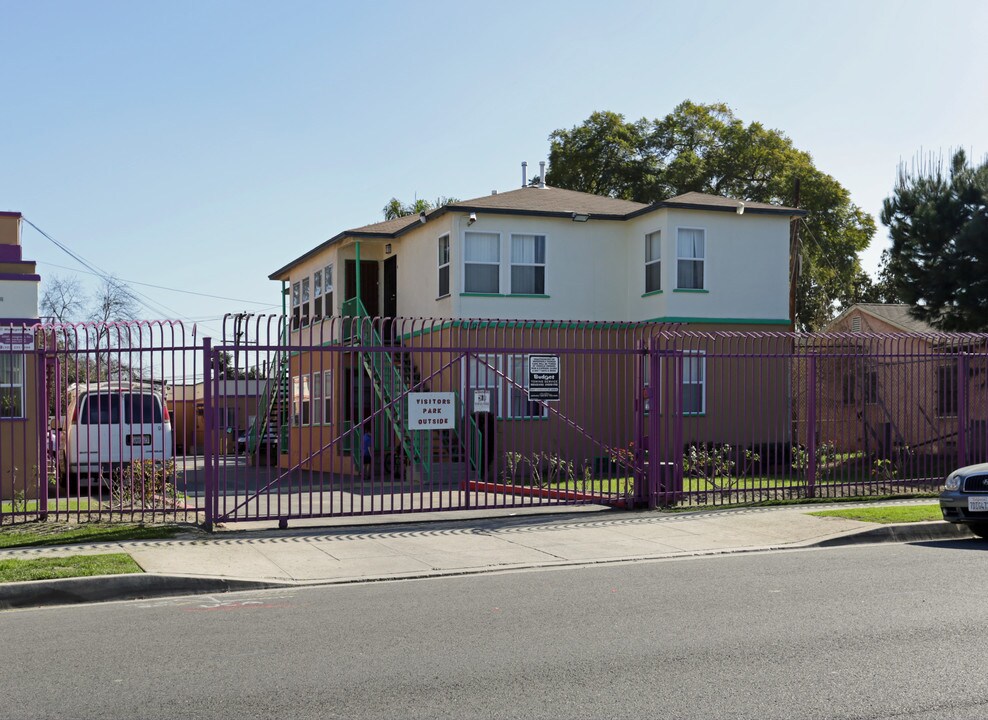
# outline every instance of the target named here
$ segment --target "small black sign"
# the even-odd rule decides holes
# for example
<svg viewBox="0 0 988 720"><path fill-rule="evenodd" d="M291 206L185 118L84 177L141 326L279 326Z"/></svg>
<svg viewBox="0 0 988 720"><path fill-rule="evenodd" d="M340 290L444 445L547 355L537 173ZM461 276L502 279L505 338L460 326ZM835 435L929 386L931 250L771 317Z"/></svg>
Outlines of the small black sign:
<svg viewBox="0 0 988 720"><path fill-rule="evenodd" d="M560 384L559 355L530 355L528 361L528 398L532 401L557 401L561 398L559 388Z"/></svg>

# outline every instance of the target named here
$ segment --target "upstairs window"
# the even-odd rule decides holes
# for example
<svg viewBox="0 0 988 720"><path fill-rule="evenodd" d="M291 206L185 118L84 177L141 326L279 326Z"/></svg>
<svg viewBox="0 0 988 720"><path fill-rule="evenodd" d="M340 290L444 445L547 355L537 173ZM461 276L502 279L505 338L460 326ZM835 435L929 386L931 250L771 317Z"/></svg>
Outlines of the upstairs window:
<svg viewBox="0 0 988 720"><path fill-rule="evenodd" d="M705 236L705 231L701 229L689 229L679 228L677 239L677 289L704 290Z"/></svg>
<svg viewBox="0 0 988 720"><path fill-rule="evenodd" d="M323 292L322 277L322 271L316 271L313 277L313 320L316 321L322 317L322 296Z"/></svg>
<svg viewBox="0 0 988 720"><path fill-rule="evenodd" d="M294 330L299 328L300 324L300 289L301 285L298 281L292 284L292 294L291 298L292 304L292 329Z"/></svg>
<svg viewBox="0 0 988 720"><path fill-rule="evenodd" d="M450 235L444 235L438 239L438 297L444 297L450 294L449 278L450 270Z"/></svg>
<svg viewBox="0 0 988 720"><path fill-rule="evenodd" d="M544 235L511 235L511 294L528 294L541 295L545 294L545 253L546 239Z"/></svg>
<svg viewBox="0 0 988 720"><path fill-rule="evenodd" d="M334 297L333 274L333 265L329 264L324 267L323 274L323 282L324 310L325 316L330 317L334 315Z"/></svg>
<svg viewBox="0 0 988 720"><path fill-rule="evenodd" d="M661 290L661 255L660 232L656 232L645 235L645 292L649 293Z"/></svg>
<svg viewBox="0 0 988 720"><path fill-rule="evenodd" d="M302 324L306 326L309 322L310 316L310 307L309 303L310 297L310 280L308 277L301 280L301 312Z"/></svg>
<svg viewBox="0 0 988 720"><path fill-rule="evenodd" d="M466 232L465 236L464 259L464 292L475 293L496 294L500 292L500 236L496 233L486 233Z"/></svg>

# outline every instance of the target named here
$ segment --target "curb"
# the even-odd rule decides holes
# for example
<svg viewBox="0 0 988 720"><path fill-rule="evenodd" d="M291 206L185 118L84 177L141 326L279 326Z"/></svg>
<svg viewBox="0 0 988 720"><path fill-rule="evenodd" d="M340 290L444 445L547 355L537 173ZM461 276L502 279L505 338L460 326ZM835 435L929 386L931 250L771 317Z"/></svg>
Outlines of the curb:
<svg viewBox="0 0 988 720"><path fill-rule="evenodd" d="M966 525L939 521L892 524L839 537L824 540L814 544L815 547L831 547L864 544L873 544L887 542L920 542L975 539L976 537Z"/></svg>
<svg viewBox="0 0 988 720"><path fill-rule="evenodd" d="M239 580L235 579L138 574L126 574L57 579L0 584L0 609L29 608L174 596L276 588L291 586L285 583Z"/></svg>
<svg viewBox="0 0 988 720"><path fill-rule="evenodd" d="M215 577L143 574L124 574L0 584L0 610L60 606L89 603L294 587L310 584L272 581L256 581ZM836 547L897 542L906 543L969 540L977 538L965 525L938 521L917 523L904 523L874 527L806 544L773 546L754 550L804 549L808 547ZM345 582L378 582L394 579L413 579L404 574L385 577L362 578ZM653 556L643 557L616 558L605 563L661 559ZM482 574L501 571L505 567L490 567L461 574ZM448 574L424 573L413 578L444 577ZM512 571L541 566L512 566ZM733 552L728 550L711 553L718 555ZM311 584L342 584L337 582Z"/></svg>

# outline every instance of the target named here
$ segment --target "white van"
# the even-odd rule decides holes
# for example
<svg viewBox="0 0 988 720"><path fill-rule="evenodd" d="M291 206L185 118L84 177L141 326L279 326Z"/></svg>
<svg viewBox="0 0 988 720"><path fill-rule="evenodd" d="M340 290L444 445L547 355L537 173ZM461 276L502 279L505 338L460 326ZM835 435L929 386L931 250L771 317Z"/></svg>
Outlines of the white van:
<svg viewBox="0 0 988 720"><path fill-rule="evenodd" d="M86 487L111 478L114 470L137 460L150 460L163 462L172 458L172 430L168 409L159 387L147 384L132 383L101 384L72 384L67 390L67 425L60 434L59 472L68 487Z"/></svg>

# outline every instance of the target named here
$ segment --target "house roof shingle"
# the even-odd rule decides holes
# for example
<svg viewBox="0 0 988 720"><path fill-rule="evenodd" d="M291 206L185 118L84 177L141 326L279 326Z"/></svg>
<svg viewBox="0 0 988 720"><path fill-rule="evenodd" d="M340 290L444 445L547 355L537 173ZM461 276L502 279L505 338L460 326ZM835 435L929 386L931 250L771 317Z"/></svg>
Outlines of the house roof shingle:
<svg viewBox="0 0 988 720"><path fill-rule="evenodd" d="M554 217L569 217L574 214L586 214L595 219L622 221L663 208L697 209L736 212L739 200L695 192L687 193L650 204L596 195L549 186L539 187L527 187L453 203L431 211L426 216L426 221L439 217L448 212L488 212L498 214L536 215ZM342 231L268 276L271 280L284 279L288 270L346 237L396 238L419 223L420 218L417 214ZM780 215L805 215L806 211L788 207L745 201L745 212Z"/></svg>
<svg viewBox="0 0 988 720"><path fill-rule="evenodd" d="M908 311L911 306L904 304L857 303L849 308L831 322L829 328L843 319L856 309L903 330L907 332L926 333L935 332L935 328L923 321L913 318Z"/></svg>

